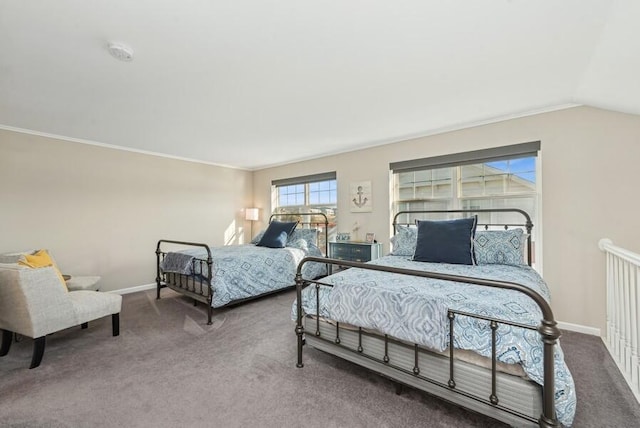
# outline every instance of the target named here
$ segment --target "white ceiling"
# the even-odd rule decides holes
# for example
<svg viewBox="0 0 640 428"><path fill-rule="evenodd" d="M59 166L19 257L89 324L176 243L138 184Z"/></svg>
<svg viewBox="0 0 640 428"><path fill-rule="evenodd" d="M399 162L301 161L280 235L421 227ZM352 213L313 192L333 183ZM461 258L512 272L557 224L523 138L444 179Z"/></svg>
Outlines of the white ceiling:
<svg viewBox="0 0 640 428"><path fill-rule="evenodd" d="M15 128L241 168L254 169L390 142L495 119L581 103L640 115L640 1L632 0L386 0L55 0L0 0L0 127ZM125 42L135 50L133 62L118 62L106 52L107 41Z"/></svg>

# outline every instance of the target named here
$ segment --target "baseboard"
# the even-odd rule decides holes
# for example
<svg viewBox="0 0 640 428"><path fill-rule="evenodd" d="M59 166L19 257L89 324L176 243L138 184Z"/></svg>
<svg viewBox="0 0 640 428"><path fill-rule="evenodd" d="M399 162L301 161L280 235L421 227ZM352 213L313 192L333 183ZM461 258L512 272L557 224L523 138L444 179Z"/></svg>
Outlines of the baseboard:
<svg viewBox="0 0 640 428"><path fill-rule="evenodd" d="M156 284L154 281L154 283L143 285L121 289L109 291L112 293L123 295L137 292L150 290L155 289L156 289Z"/></svg>
<svg viewBox="0 0 640 428"><path fill-rule="evenodd" d="M569 323L565 322L558 321L557 324L560 329L591 335L601 337L601 330L598 328Z"/></svg>

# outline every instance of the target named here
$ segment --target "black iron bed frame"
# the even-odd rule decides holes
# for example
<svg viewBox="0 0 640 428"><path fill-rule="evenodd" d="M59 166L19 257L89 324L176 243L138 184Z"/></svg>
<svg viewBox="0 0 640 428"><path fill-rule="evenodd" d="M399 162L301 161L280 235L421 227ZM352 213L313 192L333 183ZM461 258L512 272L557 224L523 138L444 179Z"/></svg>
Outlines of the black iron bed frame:
<svg viewBox="0 0 640 428"><path fill-rule="evenodd" d="M303 367L302 356L303 347L306 343L303 317L315 325L315 332L310 332L314 340L323 344L322 350L344 357L358 355L349 359L395 381L399 392L403 384L410 385L437 395L441 391L441 397L446 399L452 396L448 391L466 396L465 400L472 400L475 409L481 412L484 408L490 416L503 412L511 420L520 420L524 423L536 423L541 427L560 427L556 414L554 399L555 382L554 373L554 348L561 334L549 305L543 297L534 291L517 283L490 280L359 263L334 259L320 259L308 256L299 263L296 278L297 304L297 315L295 331L297 338L297 367ZM357 331L358 345L355 350L342 345L340 335L341 330L340 323L335 322L335 336L324 338L320 330L319 286L334 286L317 280L306 280L302 278L301 269L305 263L319 261L329 264L451 281L460 282L517 291L530 297L540 307L543 318L537 327L454 310L448 310L450 344L448 359L449 377L448 382L441 382L424 375L419 363L419 351L423 352L418 344L409 345L389 336L366 331L359 327ZM544 344L543 361L544 372L542 390L542 414L537 419L502 406L497 393L497 385L496 332L500 323L538 331ZM459 315L490 322L492 342L491 373L491 393L487 400L456 389L456 383L454 359L454 319ZM399 212L393 219L394 233L398 225L411 223L399 223L398 218L403 215L426 214L454 214L471 215L481 213L508 212L521 214L525 220L522 224L482 224L486 228L493 226L500 226L506 229L513 226L526 228L528 234L527 243L528 264L531 265L531 239L530 235L533 225L528 214L520 209L479 209L477 210L441 210L407 211ZM391 341L413 349L415 353L415 363L412 371L393 365L388 353L388 345ZM316 314L303 314L302 301L302 290L313 284L316 291ZM362 347L363 336L374 336L384 341L384 355L368 355ZM376 363L379 368L390 367L393 375L375 368Z"/></svg>
<svg viewBox="0 0 640 428"><path fill-rule="evenodd" d="M162 239L157 242L156 252L156 280L157 294L156 299L160 299L160 292L162 288L169 288L194 300L194 306L201 302L207 304L207 324L211 326L213 310L212 304L213 294L211 285L213 268L213 260L210 248L208 244L173 240ZM201 247L205 249L207 254L207 258L192 258L192 274L188 275L170 272L163 272L160 266L167 253L161 249L162 244L173 244L194 247ZM269 223L277 218L297 220L299 226L325 226L325 236L324 255L328 253L328 217L323 213L277 213L270 216ZM237 300L227 303L224 307L233 306L244 302L294 288L295 284L291 286L242 299ZM203 272L203 267L207 266L207 276L199 275L195 272ZM321 217L323 221L313 221L313 216ZM310 221L302 221L303 216L308 216Z"/></svg>

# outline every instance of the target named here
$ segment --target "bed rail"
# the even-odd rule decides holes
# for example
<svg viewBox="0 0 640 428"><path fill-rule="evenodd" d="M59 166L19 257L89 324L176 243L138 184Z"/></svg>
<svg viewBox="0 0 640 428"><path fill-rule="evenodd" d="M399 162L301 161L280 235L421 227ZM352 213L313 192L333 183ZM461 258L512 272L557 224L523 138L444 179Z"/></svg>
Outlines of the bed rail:
<svg viewBox="0 0 640 428"><path fill-rule="evenodd" d="M490 319L478 315L449 310L448 313L451 343L453 341L454 333L453 325L456 316L460 315L483 319L491 323L493 352L492 361L492 393L489 399L490 406L499 407L499 400L497 395L495 381L496 373L495 336L499 323L503 323L537 330L541 336L544 344L543 361L544 372L542 413L536 422L541 427L556 427L560 426L556 413L554 400L555 394L554 351L557 340L561 335L550 306L544 298L533 290L516 283L466 277L462 276L397 268L387 266L366 264L329 258L307 257L300 262L296 275L297 313L295 332L297 336L297 367L303 367L302 354L305 330L303 323L302 290L311 284L315 284L317 300L319 286L333 286L319 281L303 280L301 272L302 266L309 262L319 262L346 267L358 268L385 272L473 284L503 289L513 290L529 296L538 306L542 312L543 318L537 327L516 324L506 320ZM447 385L437 385L452 391L465 395L465 391L457 391L454 374L453 351L454 347L450 345L450 377ZM431 383L437 383L421 375L417 360L418 345L416 343L416 365L412 375ZM332 342L340 348L339 330L339 324L336 329L336 337ZM316 318L320 318L319 305L316 305ZM532 421L525 415L515 414L515 416ZM388 358L385 354L382 362L388 364ZM507 409L501 408L508 413L515 413ZM319 336L318 329L314 336ZM385 343L389 338L385 335Z"/></svg>
<svg viewBox="0 0 640 428"><path fill-rule="evenodd" d="M605 238L599 241L599 247L606 255L606 268L607 324L605 344L636 398L640 403L640 364L638 356L638 347L640 339L640 307L637 302L640 297L640 255L613 244L611 240Z"/></svg>

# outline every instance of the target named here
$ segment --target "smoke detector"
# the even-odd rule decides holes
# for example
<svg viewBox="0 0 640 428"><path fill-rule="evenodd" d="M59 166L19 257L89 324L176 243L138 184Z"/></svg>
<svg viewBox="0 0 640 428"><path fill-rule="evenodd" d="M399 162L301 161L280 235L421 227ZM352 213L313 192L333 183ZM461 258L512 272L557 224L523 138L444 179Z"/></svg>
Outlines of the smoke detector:
<svg viewBox="0 0 640 428"><path fill-rule="evenodd" d="M130 47L123 44L119 43L110 42L107 47L110 54L115 58L121 61L128 62L132 61L133 57L133 51Z"/></svg>

